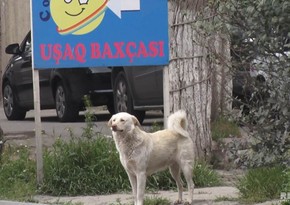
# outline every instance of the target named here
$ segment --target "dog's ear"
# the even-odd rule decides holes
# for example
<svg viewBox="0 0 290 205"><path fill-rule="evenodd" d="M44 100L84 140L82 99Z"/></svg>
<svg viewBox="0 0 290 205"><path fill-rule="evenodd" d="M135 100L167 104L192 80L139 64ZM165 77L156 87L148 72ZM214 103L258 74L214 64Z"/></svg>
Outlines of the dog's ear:
<svg viewBox="0 0 290 205"><path fill-rule="evenodd" d="M108 122L107 125L110 127L112 127L112 116L111 118Z"/></svg>
<svg viewBox="0 0 290 205"><path fill-rule="evenodd" d="M141 125L138 119L134 116L132 116L133 121L135 126L141 127Z"/></svg>

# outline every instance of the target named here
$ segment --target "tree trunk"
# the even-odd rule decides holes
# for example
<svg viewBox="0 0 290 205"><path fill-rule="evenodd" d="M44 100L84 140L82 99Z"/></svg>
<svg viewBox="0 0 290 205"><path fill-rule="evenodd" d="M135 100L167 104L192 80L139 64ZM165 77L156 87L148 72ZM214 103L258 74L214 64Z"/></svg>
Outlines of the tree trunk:
<svg viewBox="0 0 290 205"><path fill-rule="evenodd" d="M180 109L186 110L189 124L188 130L192 137L194 142L194 149L197 159L207 159L211 152L211 137L210 122L211 112L212 90L211 83L212 65L212 61L209 54L208 45L208 39L203 36L193 25L196 20L199 9L203 8L205 4L205 0L191 0L175 1L171 0L169 3L169 25L171 26L170 31L170 63L168 67L169 71L169 83L170 101L169 105L170 113Z"/></svg>
<svg viewBox="0 0 290 205"><path fill-rule="evenodd" d="M170 63L168 67L169 88L169 111L173 112L180 109L186 110L189 124L188 130L192 137L194 142L194 147L196 158L205 160L209 159L211 152L211 131L210 127L211 117L215 117L225 109L230 109L230 103L226 100L225 93L231 92L231 82L226 67L230 56L228 39L216 33L210 34L204 30L197 24L202 18L204 23L213 20L213 14L209 12L202 13L206 17L197 14L201 13L206 6L207 0L169 0L169 7L170 44ZM215 112L215 116L211 116L213 108ZM216 100L212 105L212 99ZM221 61L222 58L227 61ZM219 61L216 60L218 56ZM225 91L223 88L227 88Z"/></svg>

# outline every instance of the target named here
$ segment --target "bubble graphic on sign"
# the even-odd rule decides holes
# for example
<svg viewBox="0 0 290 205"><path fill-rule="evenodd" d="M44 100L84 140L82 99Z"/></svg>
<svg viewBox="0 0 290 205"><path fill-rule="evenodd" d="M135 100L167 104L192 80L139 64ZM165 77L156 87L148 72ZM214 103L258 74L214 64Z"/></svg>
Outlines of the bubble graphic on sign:
<svg viewBox="0 0 290 205"><path fill-rule="evenodd" d="M100 25L105 15L107 7L108 0L51 0L50 5L50 9L52 17L57 26L57 30L60 34L65 35L69 34L80 35L86 34L92 31Z"/></svg>

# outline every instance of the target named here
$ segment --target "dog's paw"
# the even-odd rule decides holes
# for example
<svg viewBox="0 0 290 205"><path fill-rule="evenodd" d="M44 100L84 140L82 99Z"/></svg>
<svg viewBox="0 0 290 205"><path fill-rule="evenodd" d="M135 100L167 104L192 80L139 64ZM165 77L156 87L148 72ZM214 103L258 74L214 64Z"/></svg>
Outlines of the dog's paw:
<svg viewBox="0 0 290 205"><path fill-rule="evenodd" d="M183 205L191 205L194 204L187 201L183 203L185 204Z"/></svg>
<svg viewBox="0 0 290 205"><path fill-rule="evenodd" d="M183 203L183 201L182 200L178 200L173 203L175 205L182 205Z"/></svg>

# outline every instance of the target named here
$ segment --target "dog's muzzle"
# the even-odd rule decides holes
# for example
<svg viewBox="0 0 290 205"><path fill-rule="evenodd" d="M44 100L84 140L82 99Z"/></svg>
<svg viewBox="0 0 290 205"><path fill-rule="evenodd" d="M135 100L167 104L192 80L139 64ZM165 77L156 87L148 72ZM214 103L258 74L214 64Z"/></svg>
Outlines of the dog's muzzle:
<svg viewBox="0 0 290 205"><path fill-rule="evenodd" d="M117 131L122 132L124 130L119 130L117 126L118 125L112 125L112 128L111 126L112 131L117 132Z"/></svg>

